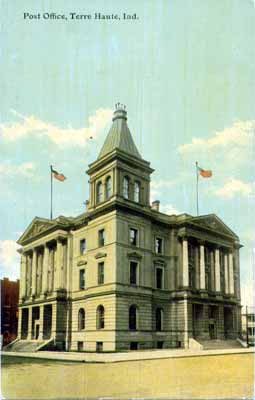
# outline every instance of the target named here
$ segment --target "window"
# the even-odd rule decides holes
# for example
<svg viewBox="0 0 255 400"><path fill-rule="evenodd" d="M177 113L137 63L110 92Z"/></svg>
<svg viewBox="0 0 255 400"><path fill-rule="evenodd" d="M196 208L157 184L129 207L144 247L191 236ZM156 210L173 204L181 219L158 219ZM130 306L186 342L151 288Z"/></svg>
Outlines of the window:
<svg viewBox="0 0 255 400"><path fill-rule="evenodd" d="M80 290L84 290L85 288L85 269L81 269L80 271L79 278L79 288Z"/></svg>
<svg viewBox="0 0 255 400"><path fill-rule="evenodd" d="M159 289L163 289L163 268L161 267L156 267L156 288Z"/></svg>
<svg viewBox="0 0 255 400"><path fill-rule="evenodd" d="M80 239L80 253L81 255L85 254L86 250L86 239L82 239L81 241Z"/></svg>
<svg viewBox="0 0 255 400"><path fill-rule="evenodd" d="M140 184L139 182L135 182L134 185L134 201L138 203L140 202Z"/></svg>
<svg viewBox="0 0 255 400"><path fill-rule="evenodd" d="M79 351L83 351L84 345L83 347L83 342L82 341L78 341L77 344L77 350Z"/></svg>
<svg viewBox="0 0 255 400"><path fill-rule="evenodd" d="M161 308L157 308L156 311L156 331L162 331L163 329L163 310Z"/></svg>
<svg viewBox="0 0 255 400"><path fill-rule="evenodd" d="M80 331L85 329L85 310L82 308L81 308L78 313L78 330Z"/></svg>
<svg viewBox="0 0 255 400"><path fill-rule="evenodd" d="M99 247L101 247L105 245L105 231L103 228L101 231L100 229L98 235L99 241Z"/></svg>
<svg viewBox="0 0 255 400"><path fill-rule="evenodd" d="M130 244L136 246L138 245L138 230L133 228L130 228L129 235L130 240Z"/></svg>
<svg viewBox="0 0 255 400"><path fill-rule="evenodd" d="M138 284L138 263L134 261L131 261L130 264L130 284L134 284L134 285Z"/></svg>
<svg viewBox="0 0 255 400"><path fill-rule="evenodd" d="M124 177L123 180L123 197L127 199L129 198L129 179L128 177Z"/></svg>
<svg viewBox="0 0 255 400"><path fill-rule="evenodd" d="M97 194L96 192L97 196L97 203L99 203L103 201L103 187L102 182L99 182L97 185L97 192L96 190Z"/></svg>
<svg viewBox="0 0 255 400"><path fill-rule="evenodd" d="M157 344L157 349L163 349L164 347L164 342L162 341L158 341Z"/></svg>
<svg viewBox="0 0 255 400"><path fill-rule="evenodd" d="M100 262L98 265L98 284L101 285L99 284L104 284L104 262Z"/></svg>
<svg viewBox="0 0 255 400"><path fill-rule="evenodd" d="M162 254L163 246L162 247L163 242L162 238L160 238L156 237L155 242L155 252L158 254Z"/></svg>
<svg viewBox="0 0 255 400"><path fill-rule="evenodd" d="M138 350L138 343L136 342L130 342L130 350Z"/></svg>
<svg viewBox="0 0 255 400"><path fill-rule="evenodd" d="M129 329L132 330L136 330L137 328L137 307L135 305L131 305L129 309Z"/></svg>
<svg viewBox="0 0 255 400"><path fill-rule="evenodd" d="M96 342L96 352L102 352L103 350L103 342Z"/></svg>
<svg viewBox="0 0 255 400"><path fill-rule="evenodd" d="M255 322L255 315L247 315L248 322Z"/></svg>
<svg viewBox="0 0 255 400"><path fill-rule="evenodd" d="M101 305L99 305L97 309L97 329L103 329L104 327L104 318L105 314L104 311L104 307Z"/></svg>
<svg viewBox="0 0 255 400"><path fill-rule="evenodd" d="M112 186L111 177L107 177L106 182L106 199L109 199L112 193Z"/></svg>

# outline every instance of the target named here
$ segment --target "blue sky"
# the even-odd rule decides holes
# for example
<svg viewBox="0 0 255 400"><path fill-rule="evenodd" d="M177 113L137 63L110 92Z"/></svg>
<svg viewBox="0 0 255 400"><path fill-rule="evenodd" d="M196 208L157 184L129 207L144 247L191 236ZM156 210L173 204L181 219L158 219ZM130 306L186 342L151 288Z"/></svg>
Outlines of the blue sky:
<svg viewBox="0 0 255 400"><path fill-rule="evenodd" d="M200 214L215 213L238 234L244 247L241 251L241 276L244 304L252 304L254 223L253 213L254 205L254 139L255 117L254 92L254 12L254 2L249 0L223 0L219 1L193 0L88 1L67 2L63 0L45 1L2 1L1 12L3 16L0 71L2 79L1 118L0 122L1 140L0 182L2 190L1 202L0 263L2 276L18 277L19 266L15 241L35 216L48 217L50 210L50 183L49 164L68 177L64 183L54 182L54 215L77 215L85 210L83 203L88 197L88 177L85 172L89 163L96 158L109 128L114 104L119 101L127 105L129 126L139 150L155 169L152 179L152 198L161 200L161 209L166 212L185 212L195 215L195 160L203 168L213 170L212 179L199 179ZM119 14L121 20L69 20L69 12L80 14ZM66 14L65 20L45 20L42 15L46 13ZM41 15L40 19L23 20L23 12ZM124 21L121 17L123 12L137 15L139 19Z"/></svg>

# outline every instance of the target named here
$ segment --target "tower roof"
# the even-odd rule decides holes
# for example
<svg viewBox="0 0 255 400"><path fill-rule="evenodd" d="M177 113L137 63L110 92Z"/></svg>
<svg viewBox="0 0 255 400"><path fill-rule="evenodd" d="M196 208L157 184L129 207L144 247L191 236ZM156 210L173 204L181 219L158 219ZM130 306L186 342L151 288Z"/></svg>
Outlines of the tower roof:
<svg viewBox="0 0 255 400"><path fill-rule="evenodd" d="M99 159L103 157L117 148L118 149L129 154L141 159L142 158L134 142L131 134L127 124L127 113L124 106L119 103L116 105L116 109L113 115L113 122L100 152L98 158Z"/></svg>

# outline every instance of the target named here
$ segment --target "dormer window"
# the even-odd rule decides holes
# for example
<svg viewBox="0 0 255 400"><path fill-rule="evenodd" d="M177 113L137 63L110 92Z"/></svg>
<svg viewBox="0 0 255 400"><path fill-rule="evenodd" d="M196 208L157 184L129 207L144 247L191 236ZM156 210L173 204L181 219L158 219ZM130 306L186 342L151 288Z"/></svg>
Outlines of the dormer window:
<svg viewBox="0 0 255 400"><path fill-rule="evenodd" d="M99 203L103 201L103 187L102 182L99 182L97 185L97 203Z"/></svg>
<svg viewBox="0 0 255 400"><path fill-rule="evenodd" d="M125 176L123 179L123 197L126 199L130 198L129 197L129 178Z"/></svg>
<svg viewBox="0 0 255 400"><path fill-rule="evenodd" d="M112 193L112 183L110 175L108 178L107 176L106 183L106 199L109 199Z"/></svg>
<svg viewBox="0 0 255 400"><path fill-rule="evenodd" d="M138 203L140 202L140 183L136 181L134 184L134 201Z"/></svg>

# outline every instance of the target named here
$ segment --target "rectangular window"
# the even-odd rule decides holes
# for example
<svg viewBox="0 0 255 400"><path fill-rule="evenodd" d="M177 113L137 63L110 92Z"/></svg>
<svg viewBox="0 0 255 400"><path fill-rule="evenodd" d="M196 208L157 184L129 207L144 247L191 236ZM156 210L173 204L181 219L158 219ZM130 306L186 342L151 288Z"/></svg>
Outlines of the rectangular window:
<svg viewBox="0 0 255 400"><path fill-rule="evenodd" d="M80 239L80 253L81 255L85 254L86 250L86 239L82 239L81 241Z"/></svg>
<svg viewBox="0 0 255 400"><path fill-rule="evenodd" d="M98 352L102 352L103 350L103 342L96 342L96 351Z"/></svg>
<svg viewBox="0 0 255 400"><path fill-rule="evenodd" d="M163 289L163 268L161 267L157 267L156 270L156 288L159 289Z"/></svg>
<svg viewBox="0 0 255 400"><path fill-rule="evenodd" d="M78 341L77 346L77 350L79 351L83 351L84 345L83 347L83 342L82 341Z"/></svg>
<svg viewBox="0 0 255 400"><path fill-rule="evenodd" d="M98 265L98 284L104 284L104 262L100 262Z"/></svg>
<svg viewBox="0 0 255 400"><path fill-rule="evenodd" d="M138 245L138 230L133 228L130 228L129 234L130 244L136 246Z"/></svg>
<svg viewBox="0 0 255 400"><path fill-rule="evenodd" d="M163 252L163 242L162 238L160 238L156 237L155 242L155 252L158 254L162 254Z"/></svg>
<svg viewBox="0 0 255 400"><path fill-rule="evenodd" d="M138 343L136 342L130 342L130 350L137 350L138 348Z"/></svg>
<svg viewBox="0 0 255 400"><path fill-rule="evenodd" d="M101 230L100 229L98 233L99 247L101 247L105 245L105 231L106 230L102 229Z"/></svg>
<svg viewBox="0 0 255 400"><path fill-rule="evenodd" d="M138 283L138 263L133 261L131 261L130 264L130 284L137 285Z"/></svg>
<svg viewBox="0 0 255 400"><path fill-rule="evenodd" d="M80 290L84 290L85 288L85 269L81 269L80 271L79 280L79 286Z"/></svg>

